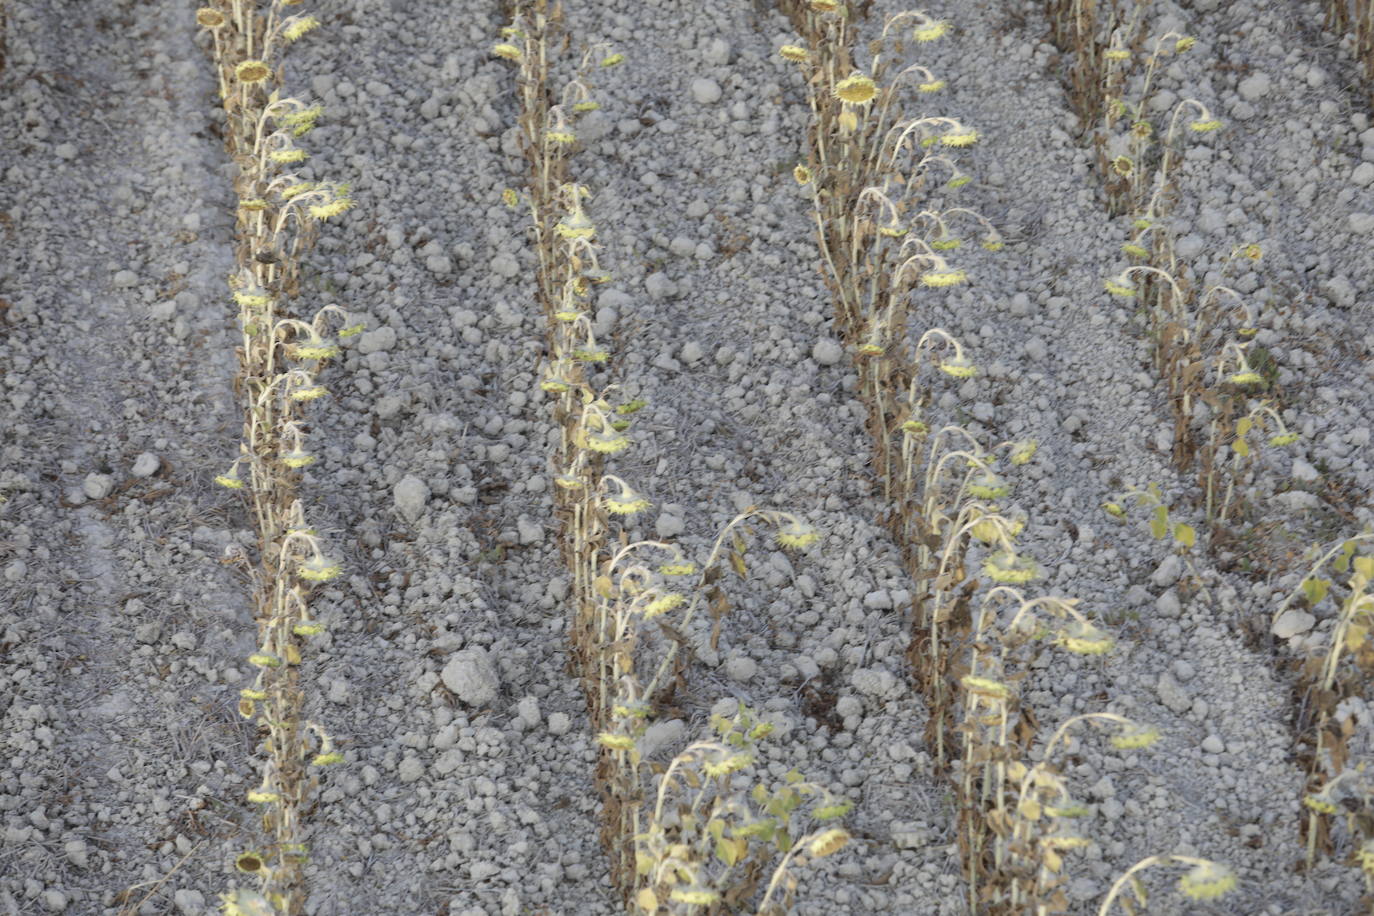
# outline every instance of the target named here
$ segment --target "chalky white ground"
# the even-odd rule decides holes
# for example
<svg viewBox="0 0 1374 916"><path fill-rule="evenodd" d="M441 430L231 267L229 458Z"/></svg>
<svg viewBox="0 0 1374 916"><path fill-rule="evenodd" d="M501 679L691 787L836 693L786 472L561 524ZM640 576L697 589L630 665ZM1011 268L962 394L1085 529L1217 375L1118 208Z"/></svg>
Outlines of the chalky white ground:
<svg viewBox="0 0 1374 916"><path fill-rule="evenodd" d="M77 17L22 0L11 4L9 66L0 83L5 312L0 313L0 736L0 913L116 913L149 895L140 912L202 914L233 881L232 854L256 842L247 789L252 736L234 710L255 636L245 585L221 558L253 540L239 499L209 483L237 448L233 317L223 281L231 266L231 196L209 68L182 4L121 2ZM566 600L547 486L550 421L536 383L542 336L522 215L499 206L500 189L520 183L511 70L486 51L501 22L494 2L453 15L365 0L320 3L325 28L290 51L291 90L327 106L328 122L309 137L313 175L353 182L358 205L308 258L306 304L336 303L364 315L371 329L327 375L335 397L314 426L321 457L302 485L310 519L347 558L348 580L321 593L329 631L306 656L309 715L338 735L346 755L311 812L310 913L593 914L617 910L598 845L593 751L579 688L567 670ZM803 879L800 912L962 913L950 794L922 744L925 711L903 668L905 577L869 486L864 412L833 330L803 198L788 172L802 154L807 110L798 72L774 53L793 33L767 4L730 0L697 17L675 2L567 2L575 46L605 40L630 62L604 75L573 171L589 187L614 282L598 302L619 384L651 402L617 471L656 501L641 534L667 534L701 557L718 527L750 503L796 510L827 536L802 557L756 542L716 653L701 643L679 722L655 729L661 757L699 734L713 705L746 700L779 726L762 763L776 775L794 767L854 798L853 844ZM1155 749L1124 757L1093 737L1079 742L1067 776L1096 812L1086 828L1097 844L1069 861L1074 907L1087 913L1122 869L1151 852L1189 852L1231 863L1241 887L1217 912L1350 913L1361 886L1345 866L1294 875L1300 772L1291 758L1290 686L1244 638L1240 618L1266 618L1295 580L1226 575L1195 557L1207 592L1181 603L1178 568L1138 524L1110 526L1097 507L1123 485L1159 481L1175 506L1187 496L1167 457L1170 418L1131 315L1100 292L1126 225L1105 215L1034 4L960 4L931 11L955 19L956 35L919 53L951 86L928 110L957 115L983 133L966 160L977 179L956 201L983 210L1010 240L1004 253L961 255L971 286L917 297L913 330L939 325L961 337L985 375L939 394L941 410L988 440L1035 436L1041 455L1018 475L1017 501L1031 516L1024 543L1053 573L1045 588L1118 621L1119 651L1104 660L1053 659L1027 683L1026 699L1043 725L1105 708L1159 725L1166 737ZM1164 91L1212 105L1228 130L1190 145L1175 228L1199 277L1242 242L1263 245L1263 265L1236 285L1266 307L1260 340L1275 354L1302 445L1270 462L1257 487L1271 518L1336 537L1370 519L1367 507L1342 521L1308 493L1318 464L1370 493L1369 437L1374 134L1346 52L1316 30L1316 4L1205 1L1157 8L1199 44L1160 77ZM803 686L832 686L839 698L832 729L806 715ZM1158 883L1161 913L1185 907Z"/></svg>

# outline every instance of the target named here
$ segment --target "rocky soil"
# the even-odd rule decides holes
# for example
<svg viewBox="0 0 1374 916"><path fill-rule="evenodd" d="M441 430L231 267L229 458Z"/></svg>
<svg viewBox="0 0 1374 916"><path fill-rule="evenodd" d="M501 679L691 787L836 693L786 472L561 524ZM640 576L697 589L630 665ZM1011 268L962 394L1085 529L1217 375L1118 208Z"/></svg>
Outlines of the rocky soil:
<svg viewBox="0 0 1374 916"><path fill-rule="evenodd" d="M1237 244L1259 243L1264 260L1232 285L1264 306L1259 340L1275 357L1296 447L1266 455L1252 494L1266 550L1247 571L1198 551L1183 565L1137 521L1117 525L1099 507L1126 486L1155 482L1186 515L1190 483L1169 466L1172 420L1136 317L1102 291L1130 226L1106 214L1038 3L974 2L930 8L957 28L920 55L950 87L929 104L978 128L983 139L962 161L976 181L941 204L976 207L1008 238L1004 252L958 253L971 285L917 294L912 330L941 327L961 338L983 375L938 391L940 415L989 441L1032 436L1041 450L1018 475L1015 499L1031 518L1023 543L1051 573L1041 585L1113 623L1119 650L1101 659L1049 655L1024 692L1041 726L1103 708L1160 726L1162 742L1130 755L1087 736L1072 751L1068 780L1093 808L1091 849L1068 858L1075 911L1093 912L1115 875L1152 852L1190 853L1230 863L1241 884L1225 901L1191 909L1158 877L1151 912L1353 914L1364 882L1340 863L1298 875L1301 772L1294 757L1292 679L1276 661L1292 648L1252 637L1296 583L1300 549L1374 523L1369 445L1374 368L1374 130L1353 61L1310 2L1152 3L1155 26L1197 36L1197 46L1160 75L1163 92L1210 105L1227 130L1191 142L1173 226L1195 275L1205 278ZM57 4L11 0L0 122L0 913L207 914L234 878L232 856L258 840L246 801L253 738L235 710L256 632L235 557L253 540L241 499L211 483L237 449L231 193L211 70L184 3ZM543 335L523 214L501 206L500 192L522 181L512 73L487 50L505 19L496 1L445 11L399 0L327 0L313 5L325 28L290 50L286 83L328 114L309 139L313 175L352 182L357 209L326 229L306 265L306 299L362 314L369 327L323 379L334 394L313 435L323 447L302 488L313 522L345 558L348 572L317 605L330 630L303 665L309 716L325 724L346 753L310 813L312 914L601 914L619 910L599 848L594 749L579 685L568 671L567 593L551 511L548 414L538 382ZM587 186L614 282L600 294L597 324L612 346L613 380L650 403L615 470L655 501L639 534L672 538L703 559L718 528L751 503L796 511L825 534L808 553L787 555L758 537L716 651L700 632L680 717L656 728L657 754L668 758L717 709L749 703L777 725L763 764L778 775L794 767L855 799L851 845L803 877L800 913L964 913L951 795L922 742L926 711L903 660L910 588L869 479L865 413L819 270L807 199L792 178L809 114L800 75L775 50L795 38L785 18L760 0L725 0L702 9L672 0L567 0L574 45L604 43L629 59L603 75L572 171Z"/></svg>

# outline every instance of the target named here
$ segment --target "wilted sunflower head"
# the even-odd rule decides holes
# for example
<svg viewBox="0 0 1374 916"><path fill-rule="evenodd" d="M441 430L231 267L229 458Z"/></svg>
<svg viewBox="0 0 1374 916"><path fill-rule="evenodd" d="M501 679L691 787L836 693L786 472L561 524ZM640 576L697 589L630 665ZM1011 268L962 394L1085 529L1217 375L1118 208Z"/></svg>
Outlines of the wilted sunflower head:
<svg viewBox="0 0 1374 916"><path fill-rule="evenodd" d="M265 81L270 75L271 69L264 61L251 59L240 62L235 69L235 77L239 82L247 84L255 84Z"/></svg>
<svg viewBox="0 0 1374 916"><path fill-rule="evenodd" d="M834 88L834 95L847 105L860 105L865 104L873 100L877 93L876 83L869 77L856 71L849 76L837 83Z"/></svg>

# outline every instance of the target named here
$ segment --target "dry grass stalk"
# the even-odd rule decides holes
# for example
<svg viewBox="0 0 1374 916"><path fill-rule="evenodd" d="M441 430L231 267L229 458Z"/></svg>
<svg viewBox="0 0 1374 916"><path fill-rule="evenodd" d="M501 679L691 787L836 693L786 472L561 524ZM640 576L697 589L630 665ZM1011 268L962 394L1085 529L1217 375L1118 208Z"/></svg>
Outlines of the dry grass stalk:
<svg viewBox="0 0 1374 916"><path fill-rule="evenodd" d="M297 294L301 255L315 239L318 223L350 208L345 187L301 180L288 169L307 157L295 141L312 128L321 111L280 95L280 50L320 24L315 18L290 12L299 2L273 0L262 13L254 0L223 0L196 11L196 22L211 40L227 122L226 145L238 168L237 271L229 280L242 332L236 388L244 410L244 433L238 456L216 482L249 496L258 536L258 564L251 571L261 647L247 659L258 672L252 686L241 691L240 713L258 721L264 735L261 780L247 798L262 809L263 829L270 839L265 852L243 852L236 861L239 870L258 878L258 890L240 889L221 896L226 913L301 913L306 894L301 868L309 856L300 814L318 783L311 769L343 761L329 736L318 724L301 720L302 694L298 671L304 641L324 629L310 614L309 599L313 585L336 577L342 571L308 523L298 496L301 469L315 460L307 449L305 409L328 392L317 382L321 368L340 351L329 331L330 319L348 316L335 305L323 306L307 321L295 316L287 303Z"/></svg>

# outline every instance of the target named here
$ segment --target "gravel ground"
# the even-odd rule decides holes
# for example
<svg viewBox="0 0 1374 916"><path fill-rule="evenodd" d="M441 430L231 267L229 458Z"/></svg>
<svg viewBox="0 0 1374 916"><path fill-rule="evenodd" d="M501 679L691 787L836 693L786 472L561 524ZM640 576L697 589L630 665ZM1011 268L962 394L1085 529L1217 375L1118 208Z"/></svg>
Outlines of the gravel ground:
<svg viewBox="0 0 1374 916"><path fill-rule="evenodd" d="M183 4L116 1L96 13L73 4L11 3L8 66L0 80L0 497L0 913L209 913L255 829L245 802L252 738L234 709L256 633L234 554L253 539L239 499L209 483L237 448L230 189L210 68ZM291 49L286 85L328 112L308 141L313 176L353 182L358 208L326 231L305 265L307 302L361 312L369 327L323 379L333 393L312 434L322 456L301 487L311 521L345 557L349 574L317 603L329 629L303 663L308 715L336 736L345 754L312 811L311 913L600 914L618 910L599 848L595 756L579 686L567 669L566 594L548 483L550 418L537 383L543 337L523 216L500 205L500 190L521 183L512 71L487 51L503 20L495 2L447 15L400 1L332 0L314 5L326 28ZM635 535L672 537L701 560L720 526L751 503L797 512L826 535L810 552L786 555L758 536L716 651L701 633L675 724L661 728L660 757L702 732L711 709L749 702L778 726L763 762L776 775L794 767L856 800L850 847L803 877L800 913L963 913L951 797L923 745L925 705L904 671L906 578L869 482L864 412L818 268L808 202L789 174L803 154L808 111L800 76L775 50L796 36L768 3L725 0L699 16L673 0L569 2L574 46L603 41L629 61L597 76L601 110L584 121L573 175L587 186L613 280L597 302L617 384L648 401L632 448L610 466L655 501ZM1276 545L1262 577L1194 550L1199 589L1138 522L1115 525L1098 508L1124 486L1159 482L1172 505L1187 506L1187 481L1168 464L1172 420L1133 315L1100 291L1130 226L1105 214L1037 3L971 3L931 9L957 26L920 58L950 85L932 104L978 128L983 140L962 160L977 180L942 204L979 208L1009 240L1003 253L957 253L973 284L917 296L912 330L942 327L959 336L984 374L937 393L938 412L989 441L1033 436L1041 451L1017 476L1016 500L1031 518L1022 542L1052 573L1044 586L1113 622L1120 648L1104 660L1054 657L1026 683L1025 699L1046 731L1069 715L1106 708L1161 727L1161 744L1130 756L1088 736L1074 746L1067 778L1093 809L1093 847L1068 859L1075 910L1092 913L1115 874L1152 852L1192 853L1232 864L1240 891L1200 912L1335 914L1357 912L1358 874L1338 864L1295 875L1301 772L1293 758L1291 682L1243 621L1266 618L1297 580ZM1266 529L1289 528L1298 547L1369 523L1373 232L1374 134L1348 52L1319 30L1315 3L1151 3L1152 34L1179 27L1199 43L1161 75L1161 90L1213 106L1227 131L1191 142L1174 226L1191 270L1204 278L1235 245L1259 242L1265 258L1236 288L1265 303L1259 341L1274 354L1297 447L1266 459L1255 489ZM1185 911L1158 879L1157 912Z"/></svg>

